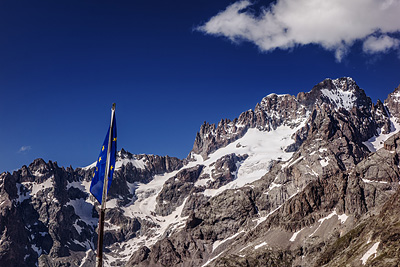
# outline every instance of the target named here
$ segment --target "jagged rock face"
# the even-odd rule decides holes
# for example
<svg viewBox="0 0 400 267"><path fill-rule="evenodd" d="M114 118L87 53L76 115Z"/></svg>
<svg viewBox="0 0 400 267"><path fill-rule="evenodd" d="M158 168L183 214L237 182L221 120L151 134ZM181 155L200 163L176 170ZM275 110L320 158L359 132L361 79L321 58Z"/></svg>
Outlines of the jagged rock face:
<svg viewBox="0 0 400 267"><path fill-rule="evenodd" d="M238 118L233 121L226 119L219 122L217 126L204 122L196 136L192 152L199 154L205 158L211 153L215 151L219 148L227 145L240 138L246 133L249 128L256 128L263 131L270 131L284 124L289 125L294 127L299 125L298 118L306 116L306 109L300 105L294 96L271 94L263 99L261 103L257 104L254 110L249 110L241 114Z"/></svg>
<svg viewBox="0 0 400 267"><path fill-rule="evenodd" d="M157 197L157 206L155 212L163 216L166 216L172 213L178 206L182 205L186 197L191 193L193 193L194 188L194 184L197 180L200 174L203 167L202 165L198 165L189 169L185 169L181 171L175 176L167 180L164 185L163 188Z"/></svg>
<svg viewBox="0 0 400 267"><path fill-rule="evenodd" d="M219 148L227 145L240 138L246 133L249 128L256 128L263 131L271 131L282 125L286 125L293 128L299 125L308 115L316 110L335 110L345 118L353 121L353 126L360 128L353 135L364 141L377 134L377 128L381 128L385 125L387 132L390 125L387 112L380 101L374 106L371 100L365 93L351 78L342 78L334 80L327 79L317 85L308 93L300 93L296 96L271 94L264 98L254 109L242 113L239 118L232 121L226 119L219 122L217 126L204 122L196 136L192 152L196 154L200 154L204 158ZM291 147L287 149L294 152L305 138L303 129L295 139L296 143ZM306 127L313 126L309 122Z"/></svg>
<svg viewBox="0 0 400 267"><path fill-rule="evenodd" d="M130 191L129 184L139 183L148 183L156 175L171 172L180 169L183 165L184 161L169 156L163 157L155 155L134 155L122 149L117 155L120 161L114 174L113 185L108 193L111 198L118 198L122 196L130 196L128 197L123 197L123 200L117 200L124 204L128 204L135 196ZM83 171L82 175L86 174Z"/></svg>
<svg viewBox="0 0 400 267"><path fill-rule="evenodd" d="M399 196L400 198L400 188L384 204L379 212L374 216L363 218L359 224L350 231L325 248L317 260L316 264L328 266L397 266L400 259L398 251L398 241L400 233L399 224L400 216Z"/></svg>
<svg viewBox="0 0 400 267"><path fill-rule="evenodd" d="M384 149L379 150L375 153L369 156L368 159L361 162L357 165L355 169L356 173L366 179L378 182L386 182L390 183L394 182L398 182L398 177L400 176L400 172L399 168L395 168L399 165L400 134L396 134L391 137L385 141L384 145Z"/></svg>
<svg viewBox="0 0 400 267"><path fill-rule="evenodd" d="M398 197L399 177L400 133L393 132L398 114L397 95L399 88L384 102L373 103L351 78L341 78L335 80L327 79L313 87L311 91L296 96L271 94L260 101L253 110L248 110L232 121L225 119L216 125L204 123L197 134L192 151L186 160L149 155L134 155L124 150L118 153L113 182L108 195L105 229L105 266L323 266L359 266L366 265L395 266L393 259L398 260L396 238L400 233L396 223L397 217L394 195ZM93 167L79 168L59 168L56 163L37 160L13 174L6 173L0 174L0 261L11 266L15 263L19 266L90 266L94 265L97 236L98 204L88 193ZM378 249L376 258L362 259L373 245Z"/></svg>
<svg viewBox="0 0 400 267"><path fill-rule="evenodd" d="M94 250L97 238L96 228L98 219L97 206L94 202L94 198L89 195L88 189L92 175L91 169L86 170L79 168L75 170L71 168L66 169L58 167L57 163L50 162L46 163L42 159L38 159L28 166L23 166L20 170L13 173L4 173L0 175L1 208L0 227L1 234L0 259L5 266L33 266L38 263L42 266L78 266L89 249ZM120 151L117 162L128 161L125 165L120 166L114 173L114 183L110 190L108 198L113 199L122 204L132 201L134 196L129 189L129 185L139 181L146 181L156 174L172 171L183 166L183 162L175 158L144 155L135 156L125 151ZM105 246L134 238L143 226L138 219L125 217L119 209L111 209L106 214L106 220L108 224L118 226L115 231L106 233L104 238ZM88 266L94 261L94 254L92 252L86 255ZM134 167L135 161L141 161L144 166Z"/></svg>
<svg viewBox="0 0 400 267"><path fill-rule="evenodd" d="M179 169L183 166L184 162L176 158L167 156L163 157L155 155L134 155L122 149L118 154L118 156L121 162L117 167L118 169L117 175L120 175L117 177L124 177L127 182L131 183L138 182L147 183L151 180L154 175L162 174L167 172L171 172ZM119 187L113 186L114 190L118 190ZM110 194L111 194L115 191L111 191Z"/></svg>
<svg viewBox="0 0 400 267"><path fill-rule="evenodd" d="M307 106L312 106L316 103L318 104L325 103L329 104L332 108L339 108L350 109L354 108L363 109L367 109L371 107L372 103L371 99L367 97L364 91L360 89L354 80L350 78L340 78L335 80L327 79L316 85L310 92L306 93L299 93L298 100L303 104Z"/></svg>
<svg viewBox="0 0 400 267"><path fill-rule="evenodd" d="M214 168L211 175L213 179L213 181L209 183L208 188L212 188L216 189L234 180L235 178L235 174L238 168L238 164L246 159L248 155L242 155L231 154L224 156L217 160L213 166Z"/></svg>
<svg viewBox="0 0 400 267"><path fill-rule="evenodd" d="M127 266L166 266L172 264L176 266L198 266L204 263L201 259L205 256L212 257L229 247L222 256L215 261L211 266L236 266L240 264L247 266L263 266L267 263L289 266L297 265L304 266L319 266L327 260L321 261L325 256L314 258L323 250L329 252L329 248L323 248L329 244L335 244L340 236L339 229L340 222L330 231L325 229L328 234L327 238L318 230L323 224L319 222L326 213L334 210L334 215L347 214L359 219L368 212L382 206L389 198L398 183L399 177L398 171L390 175L386 184L374 184L369 171L359 173L359 166L381 167L383 171L389 172L393 165L381 166L381 162L377 160L381 155L374 154L357 164L355 171L343 172L338 164L334 165L332 170L316 178L297 192L292 192L290 186L282 187L273 186L273 181L280 184L300 183L290 181L298 170L308 165L306 159L285 168L286 172L282 172L282 164L277 165L264 177L255 183L253 187L247 187L237 190L227 191L211 199L201 208L188 219L185 230L174 234L159 242L151 249L144 247L133 255ZM301 231L307 233L305 241L299 248L295 246L290 250L280 250L281 247L292 246L287 233ZM378 152L382 154L387 153L396 158L400 150L393 154L383 148ZM229 240L231 236L234 242L225 246L220 240ZM274 205L274 199L282 194L286 196ZM399 134L393 137L396 143L400 143ZM223 244L216 247L218 240ZM389 183L394 179L397 183ZM266 242L265 248L262 241ZM248 244L253 244L249 249Z"/></svg>
<svg viewBox="0 0 400 267"><path fill-rule="evenodd" d="M371 155L364 143L378 133L378 129L383 129L387 134L391 130L389 117L385 107L380 101L375 105L351 79L339 79L334 81L328 79L314 87L309 93L300 94L296 97L284 96L289 101L285 105L292 108L291 114L298 114L299 106L302 114L310 114L302 128L297 131L293 138L295 142L285 150L296 151L291 160L284 164L277 162L265 176L248 187L226 191L210 199L204 201L190 214L184 231L179 231L158 242L151 248L144 247L133 255L127 266L164 266L170 264L177 266L198 266L205 263L205 259L217 259L207 263L211 266L264 266L269 263L284 266L319 266L316 258L327 244L331 244L344 232L350 229L359 219L383 205L398 186L399 174L397 168L393 169L393 164L398 164L397 153L389 152L388 148L396 147L396 136L389 139L385 145L386 149L382 149ZM244 135L245 131L253 127L263 131L273 131L272 125L278 127L288 122L278 116L283 114L292 122L300 117L283 112L274 118L271 125L273 111L268 114L260 112L262 106L273 107L277 105L278 95L270 95L257 105L258 116L254 110L243 113L239 119L232 122L223 121L217 126L204 124L197 136L193 151L206 157L220 146L225 146ZM231 138L222 140L217 133L231 128L228 134ZM303 237L289 241L291 235L298 230ZM325 220L331 225L332 229L326 229ZM237 131L237 125L247 125ZM343 227L339 220L348 221ZM345 98L334 98L338 95L345 95ZM181 247L184 241L186 251ZM298 108L293 113L293 107Z"/></svg>
<svg viewBox="0 0 400 267"><path fill-rule="evenodd" d="M79 234L76 229L71 227L77 218L73 208L66 203L70 200L81 197L86 197L87 193L80 191L66 190L68 180L72 182L76 176L71 168L64 169L51 162L47 163L40 159L34 161L29 167L25 166L20 170L11 174L3 173L1 178L3 182L1 186L2 196L9 205L1 205L1 212L7 216L1 216L0 224L2 231L2 238L7 246L1 249L3 255L1 259L3 263L10 262L10 266L15 266L13 260L17 261L19 266L31 266L38 262L38 258L42 253L50 255L55 258L69 256L69 250L86 252L86 247L69 241L73 239L82 242L94 237L90 227L85 224L81 225ZM22 249L16 249L19 245Z"/></svg>
<svg viewBox="0 0 400 267"><path fill-rule="evenodd" d="M395 118L400 118L400 107L399 103L400 99L400 84L393 92L389 94L387 99L385 100L385 104L389 110L392 116L397 117Z"/></svg>
<svg viewBox="0 0 400 267"><path fill-rule="evenodd" d="M134 254L126 266L199 266L203 258L203 253L208 254L209 252L206 246L218 239L223 239L229 236L229 234L238 230L256 211L251 190L245 192L239 191L237 195L227 194L223 193L217 196L214 201L206 203L186 224L185 231L181 231L171 236L156 243L146 257L144 253L148 248L142 248ZM235 209L230 208L234 205Z"/></svg>

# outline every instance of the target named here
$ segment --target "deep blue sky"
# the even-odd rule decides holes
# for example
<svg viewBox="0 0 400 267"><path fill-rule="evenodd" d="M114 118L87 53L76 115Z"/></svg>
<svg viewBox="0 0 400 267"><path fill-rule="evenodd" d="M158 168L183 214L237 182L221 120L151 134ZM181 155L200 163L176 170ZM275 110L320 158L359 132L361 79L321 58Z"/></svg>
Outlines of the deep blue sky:
<svg viewBox="0 0 400 267"><path fill-rule="evenodd" d="M336 62L334 53L316 45L297 46L289 50L276 50L262 53L252 42L233 43L226 38L209 35L193 29L203 24L233 2L212 0L188 1L60 1L5 0L0 2L0 141L0 172L15 170L39 157L45 160L57 161L60 165L78 167L88 165L95 161L109 124L111 103L116 102L117 106L118 149L123 148L135 154L142 153L175 156L183 159L191 150L196 133L204 121L216 123L223 118L233 119L246 110L252 108L266 95L273 92L296 94L301 91L309 91L316 84L326 78L351 76L375 102L378 98L384 100L400 83L400 64L399 53L395 51L374 55L368 55L362 52L361 43L355 43L348 54L341 62Z"/></svg>

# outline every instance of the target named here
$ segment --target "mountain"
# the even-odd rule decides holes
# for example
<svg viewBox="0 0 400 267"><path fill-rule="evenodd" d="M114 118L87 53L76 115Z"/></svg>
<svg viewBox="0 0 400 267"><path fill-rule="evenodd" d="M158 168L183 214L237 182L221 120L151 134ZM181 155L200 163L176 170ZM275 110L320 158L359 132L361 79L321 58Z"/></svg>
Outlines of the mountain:
<svg viewBox="0 0 400 267"><path fill-rule="evenodd" d="M375 105L352 78L327 79L316 85L310 91L296 96L271 94L262 99L253 110L246 111L232 121L225 118L216 125L204 122L196 136L192 150L186 159L148 155L134 155L122 149L118 153L113 182L108 195L105 228L105 266L396 266L400 259L398 239L400 232L399 178L400 132L400 85L384 102L378 101ZM0 178L0 263L5 266L90 266L94 265L99 205L88 192L94 165L76 169L60 167L55 162L38 160L12 173L1 173Z"/></svg>

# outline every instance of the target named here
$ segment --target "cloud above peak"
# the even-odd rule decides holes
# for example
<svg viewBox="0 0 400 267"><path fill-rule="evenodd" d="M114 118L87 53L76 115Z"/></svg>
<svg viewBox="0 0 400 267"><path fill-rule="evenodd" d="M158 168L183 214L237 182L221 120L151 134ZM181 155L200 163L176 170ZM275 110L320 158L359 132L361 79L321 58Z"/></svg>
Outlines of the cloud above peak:
<svg viewBox="0 0 400 267"><path fill-rule="evenodd" d="M20 153L25 153L31 150L31 146L23 146L17 151Z"/></svg>
<svg viewBox="0 0 400 267"><path fill-rule="evenodd" d="M369 54L386 52L400 49L400 0L278 0L269 6L262 7L257 15L250 10L255 7L251 1L244 0L232 4L197 29L205 33L218 36L223 36L234 42L247 41L252 42L258 46L261 51L269 52L278 49L289 49L303 45L315 44L335 53L335 57L339 62L349 51L351 46L357 41L363 42L363 51Z"/></svg>

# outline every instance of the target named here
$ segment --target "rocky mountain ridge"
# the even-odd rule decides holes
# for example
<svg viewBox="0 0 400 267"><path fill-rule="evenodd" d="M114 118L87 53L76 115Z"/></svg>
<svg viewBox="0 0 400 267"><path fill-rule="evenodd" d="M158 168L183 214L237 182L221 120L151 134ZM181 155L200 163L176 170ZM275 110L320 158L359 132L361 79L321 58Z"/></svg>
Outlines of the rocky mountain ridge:
<svg viewBox="0 0 400 267"><path fill-rule="evenodd" d="M400 128L398 103L400 86L383 102L373 103L351 78L340 78L335 80L327 79L313 87L311 91L296 96L271 94L262 99L253 110L246 111L232 121L225 119L216 125L204 123L197 134L192 150L187 159L146 155L134 155L123 150L118 153L116 168L107 203L105 245L105 266L341 266L347 264L354 267L377 263L377 258L389 266L395 266L397 245L393 243L396 235L376 227L376 222L387 222L394 232L397 228L394 219L399 214L388 208L398 193ZM9 266L93 266L99 205L89 193L90 178L93 170L92 166L76 169L59 167L56 163L37 160L13 173L0 174L0 261Z"/></svg>
<svg viewBox="0 0 400 267"><path fill-rule="evenodd" d="M240 138L251 128L256 128L262 131L270 131L274 130L278 127L284 125L291 127L297 127L301 121L308 117L313 110L318 109L328 108L340 110L346 115L345 109L348 112L358 112L361 114L352 114L373 118L372 123L368 129L364 129L363 136L360 138L368 139L377 133L373 131L384 126L385 132L389 131L390 123L388 119L389 115L380 100L375 106L362 89L361 90L352 78L341 78L335 80L327 79L313 87L311 91L306 93L301 92L296 96L271 94L262 99L262 101L256 105L255 109L244 112L236 119L232 121L225 119L221 120L217 125L204 122L196 136L193 148L193 153L202 155L204 159L211 153L220 148Z"/></svg>

